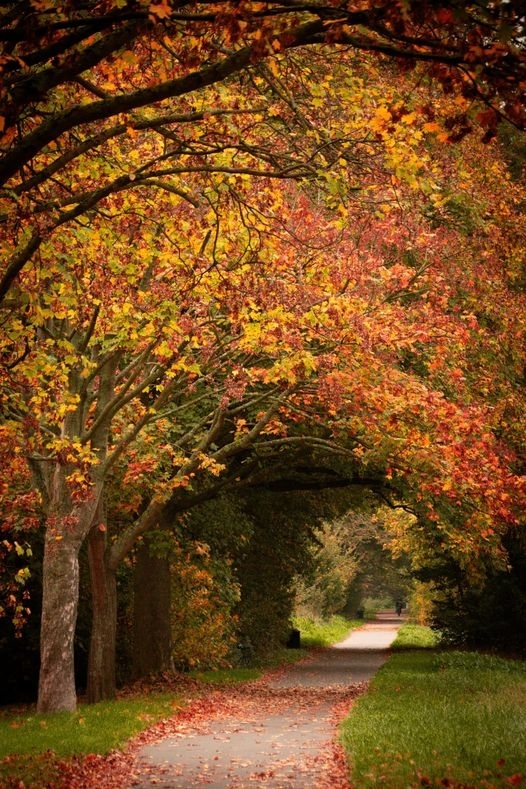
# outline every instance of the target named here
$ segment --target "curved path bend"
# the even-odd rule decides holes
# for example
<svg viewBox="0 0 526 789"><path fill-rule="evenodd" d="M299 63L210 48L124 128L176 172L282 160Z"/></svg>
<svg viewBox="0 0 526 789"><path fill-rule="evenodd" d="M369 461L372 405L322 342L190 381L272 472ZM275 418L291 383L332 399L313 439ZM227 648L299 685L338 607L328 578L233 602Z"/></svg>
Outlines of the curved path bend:
<svg viewBox="0 0 526 789"><path fill-rule="evenodd" d="M128 785L129 789L189 789L194 786L212 789L246 789L257 786L272 789L346 789L348 785L343 753L336 741L338 724L348 712L354 698L364 692L370 679L385 661L402 620L394 614L383 612L374 621L353 632L344 640L278 672L271 672L256 682L225 690L213 690L192 709L173 719L158 741L141 747L137 752L133 778Z"/></svg>

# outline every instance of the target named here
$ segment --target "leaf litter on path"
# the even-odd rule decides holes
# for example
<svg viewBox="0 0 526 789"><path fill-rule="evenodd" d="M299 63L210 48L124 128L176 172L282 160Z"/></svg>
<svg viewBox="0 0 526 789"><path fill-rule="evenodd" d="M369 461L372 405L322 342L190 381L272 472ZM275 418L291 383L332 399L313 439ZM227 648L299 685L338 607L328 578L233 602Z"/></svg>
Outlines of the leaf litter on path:
<svg viewBox="0 0 526 789"><path fill-rule="evenodd" d="M203 787L210 789L245 789L257 785L273 789L348 789L347 767L343 750L335 741L337 723L345 716L355 698L366 690L367 683L337 684L326 687L272 687L268 676L243 685L193 690L188 705L172 717L162 720L133 738L124 752L115 752L105 757L89 757L66 768L62 787L69 789L145 789L149 787L157 789ZM162 745L162 750L151 758Z"/></svg>
<svg viewBox="0 0 526 789"><path fill-rule="evenodd" d="M396 628L388 620L380 627L390 632L372 633L367 648L361 643L351 645L352 636L332 649L323 649L294 665L271 671L259 680L235 686L212 687L208 684L165 676L166 686L187 700L187 705L172 716L152 726L133 739L125 750L105 757L89 757L70 768L66 782L48 789L189 789L194 786L209 789L248 789L257 785L271 789L350 789L345 753L336 740L337 725L347 714L355 698L366 690L369 680L387 658L387 648L396 635Z"/></svg>

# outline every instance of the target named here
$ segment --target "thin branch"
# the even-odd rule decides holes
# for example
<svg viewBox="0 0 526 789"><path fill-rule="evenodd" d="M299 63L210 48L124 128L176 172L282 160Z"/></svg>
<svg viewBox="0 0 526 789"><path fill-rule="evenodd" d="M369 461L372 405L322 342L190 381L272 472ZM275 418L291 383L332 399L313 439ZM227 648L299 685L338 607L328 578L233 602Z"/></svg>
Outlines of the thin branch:
<svg viewBox="0 0 526 789"><path fill-rule="evenodd" d="M16 255L12 257L0 281L0 304L8 293L14 281L34 254L42 243L43 239L39 232L34 230L29 240L23 249L19 251Z"/></svg>
<svg viewBox="0 0 526 789"><path fill-rule="evenodd" d="M111 420L115 414L157 380L159 375L159 368L155 368L153 372L141 381L139 385L132 389L130 388L142 371L139 365L137 364L134 374L130 376L123 386L118 392L102 409L96 416L93 423L87 431L82 435L81 439L82 443L88 443L102 424ZM148 346L142 353L140 358L145 362L157 342L156 341Z"/></svg>
<svg viewBox="0 0 526 789"><path fill-rule="evenodd" d="M57 158L30 178L24 180L12 190L13 194L20 195L32 189L45 181L68 164L91 150L96 149L109 140L127 133L128 129L135 131L163 131L163 127L168 125L194 123L204 120L208 117L252 114L260 112L265 108L255 107L246 109L209 109L185 113L172 113L149 119L130 120L129 122L117 124L102 132L88 138ZM176 137L165 130L170 138Z"/></svg>

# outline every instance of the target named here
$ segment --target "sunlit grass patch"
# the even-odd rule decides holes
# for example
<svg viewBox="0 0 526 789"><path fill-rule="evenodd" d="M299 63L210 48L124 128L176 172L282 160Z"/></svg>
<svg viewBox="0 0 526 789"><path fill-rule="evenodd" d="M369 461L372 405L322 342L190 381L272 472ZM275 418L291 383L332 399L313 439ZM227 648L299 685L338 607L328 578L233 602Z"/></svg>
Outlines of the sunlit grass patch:
<svg viewBox="0 0 526 789"><path fill-rule="evenodd" d="M302 646L310 647L329 646L342 640L346 637L350 630L364 625L363 620L349 620L341 616L334 615L327 620L317 620L304 617L296 617L294 620L294 626L301 632L301 642Z"/></svg>
<svg viewBox="0 0 526 789"><path fill-rule="evenodd" d="M440 640L440 635L435 631L428 627L416 624L406 623L399 628L396 638L391 647L396 650L410 649L431 648L437 647Z"/></svg>
<svg viewBox="0 0 526 789"><path fill-rule="evenodd" d="M523 662L506 660L477 654L421 651L395 654L374 678L368 693L357 701L342 729L342 739L352 767L351 782L361 789L380 786L398 789L424 786L453 786L461 783L478 789L509 786L526 776L526 667Z"/></svg>

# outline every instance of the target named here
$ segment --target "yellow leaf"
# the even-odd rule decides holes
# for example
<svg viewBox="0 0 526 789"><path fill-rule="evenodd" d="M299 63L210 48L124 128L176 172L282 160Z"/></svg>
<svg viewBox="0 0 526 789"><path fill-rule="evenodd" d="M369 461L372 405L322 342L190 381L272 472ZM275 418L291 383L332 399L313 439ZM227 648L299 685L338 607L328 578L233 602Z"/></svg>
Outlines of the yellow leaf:
<svg viewBox="0 0 526 789"><path fill-rule="evenodd" d="M275 77L279 76L279 70L277 62L274 58L271 58L268 62L268 66L270 70Z"/></svg>

